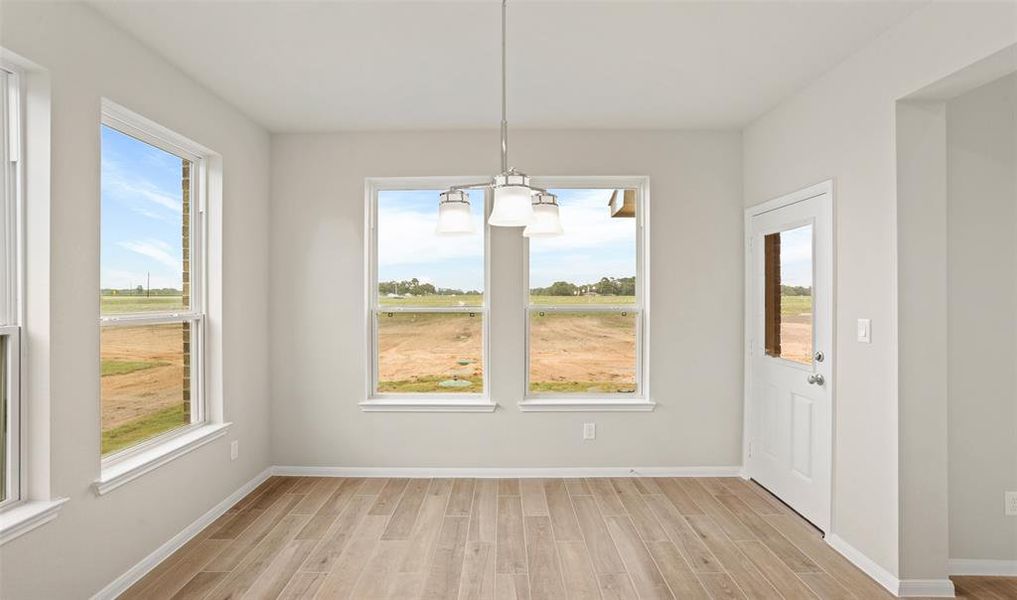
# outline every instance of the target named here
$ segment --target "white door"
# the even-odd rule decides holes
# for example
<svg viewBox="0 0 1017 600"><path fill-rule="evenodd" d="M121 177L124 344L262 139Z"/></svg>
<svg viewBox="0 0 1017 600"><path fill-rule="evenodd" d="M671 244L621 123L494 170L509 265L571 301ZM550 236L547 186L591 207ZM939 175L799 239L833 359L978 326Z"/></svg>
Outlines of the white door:
<svg viewBox="0 0 1017 600"><path fill-rule="evenodd" d="M747 304L746 317L747 339L746 460L747 474L825 532L829 531L831 508L832 429L832 247L832 183L827 182L747 210Z"/></svg>

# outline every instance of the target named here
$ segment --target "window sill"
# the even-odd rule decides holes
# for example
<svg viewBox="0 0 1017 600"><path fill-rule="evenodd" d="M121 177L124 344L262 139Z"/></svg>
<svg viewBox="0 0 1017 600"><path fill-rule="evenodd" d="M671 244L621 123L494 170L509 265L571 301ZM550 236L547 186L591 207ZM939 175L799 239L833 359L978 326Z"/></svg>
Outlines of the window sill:
<svg viewBox="0 0 1017 600"><path fill-rule="evenodd" d="M656 403L645 399L620 400L600 398L529 398L517 404L521 412L649 412L654 410Z"/></svg>
<svg viewBox="0 0 1017 600"><path fill-rule="evenodd" d="M148 450L102 467L100 478L93 484L97 495L103 495L183 455L225 435L231 423L218 423L203 426L173 438Z"/></svg>
<svg viewBox="0 0 1017 600"><path fill-rule="evenodd" d="M58 515L60 508L69 498L62 498L48 501L27 501L16 505L0 513L0 546L26 533L55 519Z"/></svg>
<svg viewBox="0 0 1017 600"><path fill-rule="evenodd" d="M458 398L440 397L442 398L419 398L407 399L377 398L364 401L358 404L363 412L494 412L498 405L490 400L481 398L470 398L466 399Z"/></svg>

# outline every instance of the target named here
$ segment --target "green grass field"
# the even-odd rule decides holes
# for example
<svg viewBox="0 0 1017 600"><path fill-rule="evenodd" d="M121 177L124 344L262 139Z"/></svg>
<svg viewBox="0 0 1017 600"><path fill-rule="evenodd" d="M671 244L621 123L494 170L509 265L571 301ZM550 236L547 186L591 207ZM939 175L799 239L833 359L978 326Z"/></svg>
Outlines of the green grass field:
<svg viewBox="0 0 1017 600"><path fill-rule="evenodd" d="M379 297L379 305L384 306L433 307L466 306L482 306L483 300L482 295L463 294L465 295L443 296L439 295L421 296L409 298L399 298ZM636 300L634 296L530 296L531 303L535 305L581 305L634 304Z"/></svg>
<svg viewBox="0 0 1017 600"><path fill-rule="evenodd" d="M805 314L810 314L812 311L812 296L781 296L781 316L797 316Z"/></svg>
<svg viewBox="0 0 1017 600"><path fill-rule="evenodd" d="M380 381L378 385L378 391L382 393L432 393L436 392L449 393L481 393L483 389L483 378L479 376L460 377L459 379L471 382L471 386L455 387L443 387L438 384L452 378L448 376L422 376L410 380L388 381Z"/></svg>
<svg viewBox="0 0 1017 600"><path fill-rule="evenodd" d="M102 295L101 300L101 313L105 315L138 312L154 312L177 311L184 309L182 296L154 296L150 297L118 295Z"/></svg>
<svg viewBox="0 0 1017 600"><path fill-rule="evenodd" d="M157 367L168 365L170 363L158 361L133 361L111 360L101 360L101 377L122 375Z"/></svg>
<svg viewBox="0 0 1017 600"><path fill-rule="evenodd" d="M531 382L529 387L531 392L537 393L634 393L636 387L635 383L616 383L588 381L557 381L553 382Z"/></svg>
<svg viewBox="0 0 1017 600"><path fill-rule="evenodd" d="M101 445L101 454L105 456L187 424L184 412L184 405L181 403L106 431L102 432Z"/></svg>

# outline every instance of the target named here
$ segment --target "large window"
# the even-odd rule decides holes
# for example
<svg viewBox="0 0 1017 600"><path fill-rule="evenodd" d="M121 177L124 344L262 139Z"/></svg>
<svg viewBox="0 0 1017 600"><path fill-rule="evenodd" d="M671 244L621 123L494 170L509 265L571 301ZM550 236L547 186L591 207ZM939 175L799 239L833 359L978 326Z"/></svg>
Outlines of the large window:
<svg viewBox="0 0 1017 600"><path fill-rule="evenodd" d="M476 230L472 234L445 236L436 233L438 194L447 182L386 182L370 191L371 210L370 229L369 338L372 361L369 396L374 399L393 399L455 397L464 399L483 396L486 391L486 334L487 330L485 192L470 191L471 208Z"/></svg>
<svg viewBox="0 0 1017 600"><path fill-rule="evenodd" d="M526 305L528 320L527 395L531 397L640 398L644 396L642 333L644 329L643 220L642 189L575 188L550 190L558 196L564 234L556 237L532 237L528 243L528 289Z"/></svg>
<svg viewBox="0 0 1017 600"><path fill-rule="evenodd" d="M101 225L100 306L101 454L105 460L114 460L163 439L206 421L203 387L202 337L204 320L204 214L202 208L204 165L202 157L169 140L162 130L138 120L125 119L122 109L115 114L105 113L101 127Z"/></svg>
<svg viewBox="0 0 1017 600"><path fill-rule="evenodd" d="M12 505L21 499L21 432L20 348L21 326L20 295L20 229L19 225L20 193L20 130L19 89L17 75L0 68L0 121L3 126L0 153L0 239L0 508Z"/></svg>

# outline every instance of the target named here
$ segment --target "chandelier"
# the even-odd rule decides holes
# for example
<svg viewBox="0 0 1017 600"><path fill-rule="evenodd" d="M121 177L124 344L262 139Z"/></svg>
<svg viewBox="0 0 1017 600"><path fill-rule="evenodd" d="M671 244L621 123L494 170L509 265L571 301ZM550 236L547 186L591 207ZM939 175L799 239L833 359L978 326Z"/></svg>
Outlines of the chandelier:
<svg viewBox="0 0 1017 600"><path fill-rule="evenodd" d="M560 223L557 197L547 190L530 185L530 177L508 166L508 134L506 88L506 0L502 0L501 15L501 173L488 182L453 186L440 194L437 234L469 234L475 230L471 214L469 190L493 189L494 205L488 222L491 226L506 227L525 227L523 235L527 237L560 235L563 231Z"/></svg>

